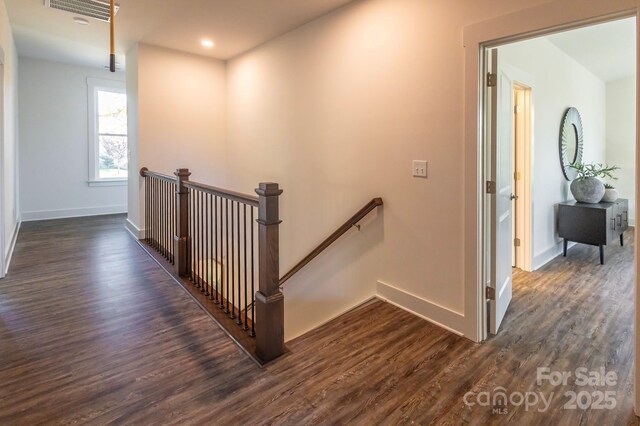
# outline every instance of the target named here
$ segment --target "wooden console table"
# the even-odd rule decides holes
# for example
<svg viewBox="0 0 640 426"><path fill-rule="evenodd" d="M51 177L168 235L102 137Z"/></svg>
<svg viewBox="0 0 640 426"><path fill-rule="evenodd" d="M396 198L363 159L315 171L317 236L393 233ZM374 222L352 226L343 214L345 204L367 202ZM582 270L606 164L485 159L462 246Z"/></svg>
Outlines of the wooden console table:
<svg viewBox="0 0 640 426"><path fill-rule="evenodd" d="M623 246L623 233L628 227L628 199L619 199L611 203L602 202L595 204L580 203L575 201L566 202L558 204L558 229L559 235L563 240L563 251L565 258L567 254L567 245L569 241L598 246L600 254L600 263L604 265L604 246L619 238L620 245Z"/></svg>

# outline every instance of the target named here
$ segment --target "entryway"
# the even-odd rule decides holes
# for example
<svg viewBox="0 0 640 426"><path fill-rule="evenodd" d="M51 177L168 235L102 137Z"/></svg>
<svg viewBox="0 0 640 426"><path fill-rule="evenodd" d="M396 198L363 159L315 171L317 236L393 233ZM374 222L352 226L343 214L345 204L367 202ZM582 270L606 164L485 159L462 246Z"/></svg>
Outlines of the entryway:
<svg viewBox="0 0 640 426"><path fill-rule="evenodd" d="M491 63L486 51L506 44L573 29L637 16L638 3L630 1L612 2L588 2L588 8L584 1L568 0L564 2L554 2L471 25L465 28L464 36L466 72L465 76L466 98L465 127L466 131L465 158L465 167L472 175L467 181L465 201L468 206L476 205L477 209L469 208L465 214L465 292L469 301L465 307L465 316L469 317L467 334L481 341L487 339L490 309L486 298L491 296L490 286L495 290L496 279L491 272L495 270L496 258L492 256L491 243L496 241L495 233L489 226L494 218L485 213L490 199L485 192L489 187L487 183L495 175L488 160L491 153L489 140L485 135L489 134L490 124L484 119L488 93L483 88ZM572 335L571 326L567 332L563 322L564 335L549 336L559 348L564 346L563 339ZM535 105L535 84L533 88L534 119L538 119L542 109ZM633 293L620 296L627 302L634 298L636 283ZM638 335L634 332L633 348L638 348ZM512 251L509 245L507 260L512 265ZM593 247L578 245L577 250L593 250ZM635 388L640 384L640 375L634 375ZM636 392L634 406L640 406L640 398ZM632 357L638 350L624 353L626 358ZM634 305L634 321L638 322L638 312ZM638 265L638 256L633 254L633 265ZM500 340L501 333L498 334L491 342ZM559 128L553 139L558 142ZM538 229L534 226L533 231L534 239ZM562 261L553 255L553 262ZM628 219L635 222L635 214ZM637 110L632 113L637 119ZM637 361L637 355L631 364ZM637 93L637 86L632 91Z"/></svg>
<svg viewBox="0 0 640 426"><path fill-rule="evenodd" d="M536 271L564 252L567 244L585 243L597 247L592 251L594 263L603 262L611 244L622 244L623 233L633 224L635 209L635 42L636 18L628 18L498 46L486 51L489 66L486 83L487 139L492 143L486 154L486 162L492 173L487 196L487 252L491 252L489 268L491 276L487 294L489 333L496 334L507 311L513 291L512 266L524 271ZM598 177L607 185L616 185L619 189L607 191L617 199L603 197L604 187L595 204L575 204L572 188L584 172L580 167L613 168L617 168ZM599 199L612 202L598 204ZM592 179L601 186L600 180Z"/></svg>

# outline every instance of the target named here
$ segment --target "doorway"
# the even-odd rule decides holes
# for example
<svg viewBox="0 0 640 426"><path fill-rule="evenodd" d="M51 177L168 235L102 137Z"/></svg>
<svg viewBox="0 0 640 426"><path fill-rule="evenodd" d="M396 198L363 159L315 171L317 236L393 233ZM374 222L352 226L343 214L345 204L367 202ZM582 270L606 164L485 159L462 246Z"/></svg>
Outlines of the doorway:
<svg viewBox="0 0 640 426"><path fill-rule="evenodd" d="M584 145L580 145L580 163L588 165L609 164L620 166L620 207L624 212L606 212L617 217L615 235L624 231L628 215L634 216L635 194L635 163L627 160L635 158L635 117L628 116L635 114L635 46L625 44L636 32L636 18L628 18L486 48L487 70L485 118L488 147L484 157L490 177L485 214L489 219L486 227L489 279L489 288L487 293L488 333L497 334L513 295L513 265L525 271L538 270L561 255L567 243L567 235L561 235L568 212L564 204L574 203L572 192L575 176L568 175L560 140L566 138L560 127L568 110L581 111L586 133ZM608 231L609 223L580 225L586 234ZM534 121L524 110L533 111L533 86L539 113ZM629 114L607 114L608 110L619 109L619 104L625 104ZM590 236L582 240L572 235L570 245L575 242L594 244ZM617 177L600 176L604 182L598 184L615 184ZM603 244L612 244L607 234L607 241L598 241L601 260ZM609 106L609 86L616 90ZM528 210L531 214L526 228L523 216ZM607 40L598 47L588 40ZM536 255L531 257L524 255L526 247ZM585 39L589 47L589 56L584 55ZM524 179L523 172L528 166L532 172ZM536 137L526 141L534 128ZM530 200L523 200L529 186ZM581 214L581 210L572 207L571 211ZM530 121L527 129L527 115Z"/></svg>
<svg viewBox="0 0 640 426"><path fill-rule="evenodd" d="M532 162L531 158L532 146L532 88L514 78L513 89L513 171L513 187L514 191L513 210L513 222L512 226L514 241L512 255L512 267L531 272L531 235L532 231L531 210Z"/></svg>
<svg viewBox="0 0 640 426"><path fill-rule="evenodd" d="M486 302L488 293L490 256L486 251L485 243L490 235L486 226L488 219L484 212L489 198L486 193L490 170L484 162L487 147L485 117L485 97L484 84L488 65L484 53L487 48L565 30L637 16L639 2L630 0L622 0L618 2L605 2L589 1L587 6L584 0L565 0L541 4L521 11L475 23L465 27L463 37L465 49L465 168L465 204L470 207L464 211L465 237L464 255L465 259L465 309L465 335L478 342L486 340L488 315ZM640 337L635 326L633 330L633 344L635 348L634 365L640 360ZM636 324L640 323L637 294L639 284L636 274L633 290L635 300L633 310ZM640 372L634 373L635 388L640 388ZM640 408L640 393L634 392L635 408ZM637 270L640 259L636 253L632 258ZM636 161L639 152L636 148Z"/></svg>

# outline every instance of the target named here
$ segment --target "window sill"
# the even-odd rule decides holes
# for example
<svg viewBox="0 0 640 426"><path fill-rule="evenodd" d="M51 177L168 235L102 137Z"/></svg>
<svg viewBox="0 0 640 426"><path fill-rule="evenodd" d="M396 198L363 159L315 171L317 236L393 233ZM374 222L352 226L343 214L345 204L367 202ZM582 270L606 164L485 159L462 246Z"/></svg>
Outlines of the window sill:
<svg viewBox="0 0 640 426"><path fill-rule="evenodd" d="M128 182L127 179L119 179L115 180L92 180L88 181L88 186L91 187L101 187L122 186L127 186Z"/></svg>

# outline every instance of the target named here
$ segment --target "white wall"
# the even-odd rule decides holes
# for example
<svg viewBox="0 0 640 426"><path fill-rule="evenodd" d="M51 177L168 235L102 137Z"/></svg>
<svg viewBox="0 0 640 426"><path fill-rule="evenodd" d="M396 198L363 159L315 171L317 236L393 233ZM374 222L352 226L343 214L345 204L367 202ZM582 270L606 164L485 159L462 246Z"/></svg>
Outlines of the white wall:
<svg viewBox="0 0 640 426"><path fill-rule="evenodd" d="M137 101L137 111L132 109L129 117L132 128L137 130L137 152L132 153L131 169L136 172L143 166L160 173L171 174L178 168L188 167L192 170L192 180L219 185L225 185L226 97L226 67L223 61L152 46L140 44L127 57L128 69L127 73L133 80L128 86L128 95ZM144 229L144 224L137 203L132 203L129 210L130 228ZM131 172L129 183L132 188L141 188L139 174ZM138 65L129 65L136 59Z"/></svg>
<svg viewBox="0 0 640 426"><path fill-rule="evenodd" d="M636 169L635 165L636 143L636 80L634 76L606 83L606 120L607 124L606 133L607 144L606 149L606 161L610 164L614 164L622 168L616 172L618 180L612 182L619 192L621 198L629 198L630 218L630 223L635 226L635 211L636 207L635 192L635 177Z"/></svg>
<svg viewBox="0 0 640 426"><path fill-rule="evenodd" d="M212 66L176 52L141 45L138 52L140 165L168 173L178 166L189 166L196 174L204 166L219 173L193 178L250 194L258 182L272 180L282 186L281 269L283 273L373 196L384 198L384 211L367 219L361 232L351 232L285 285L285 332L288 340L377 294L462 333L466 330L474 338L476 318L464 318L465 210L476 208L474 203L465 204L465 160L464 139L465 95L465 51L461 37L467 25L541 4L547 0L486 0L458 2L443 0L369 0L354 2L227 62L226 75L226 143L220 146L213 129L202 131L203 122L218 115L203 116L189 105L220 100L219 92L185 94L173 90L172 70L181 70L189 91L192 85L206 87L219 72L192 72ZM411 178L411 161L415 159L429 160L429 179ZM170 103L178 117L167 116L163 108ZM151 151L157 140L169 140L164 148ZM139 211L130 211L130 218L140 224ZM192 145L191 140L210 140ZM174 105L189 108L185 113ZM557 128L552 139L557 144Z"/></svg>
<svg viewBox="0 0 640 426"><path fill-rule="evenodd" d="M238 190L249 192L259 180L272 180L282 184L281 269L285 271L373 196L381 196L385 203L383 213L370 219L360 232L352 232L285 285L286 338L293 338L376 293L461 332L464 315L463 268L463 89L464 56L461 36L464 25L533 5L533 1L485 1L463 2L411 0L373 0L356 2L228 62L228 126L229 182ZM411 177L411 160L426 159L429 163L429 179L418 179Z"/></svg>
<svg viewBox="0 0 640 426"><path fill-rule="evenodd" d="M576 107L581 114L584 132L584 145L583 162L605 162L606 140L605 136L606 122L606 96L605 83L546 39L538 38L498 48L500 61L523 72L532 81L519 81L524 84L532 87L533 107L533 221L532 228L533 244L532 248L533 260L532 264L534 271L561 253L561 241L557 234L557 225L556 204L573 198L569 190L569 183L562 174L559 157L559 131L564 113L570 107Z"/></svg>
<svg viewBox="0 0 640 426"><path fill-rule="evenodd" d="M102 70L21 57L19 66L20 76L19 106L20 110L20 206L23 220L30 220L126 212L127 190L125 186L89 187L88 93L87 78L91 77L124 81L124 73L112 73Z"/></svg>
<svg viewBox="0 0 640 426"><path fill-rule="evenodd" d="M3 56L4 65L3 79L4 103L0 109L3 115L2 126L2 137L0 141L0 172L3 180L4 194L3 200L0 200L0 207L4 205L4 211L0 213L0 218L3 222L0 227L4 226L4 244L0 244L6 252L0 254L4 257L7 267L11 254L13 241L19 224L18 205L17 177L18 167L17 161L18 143L17 121L18 113L17 109L18 81L18 58L4 1L0 0L0 56ZM2 277L4 271L0 271Z"/></svg>

